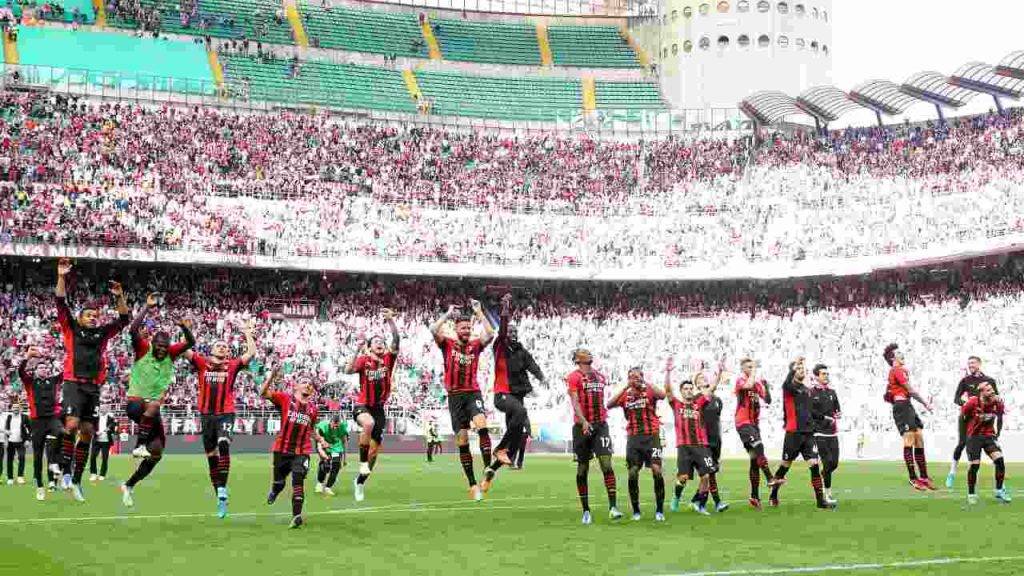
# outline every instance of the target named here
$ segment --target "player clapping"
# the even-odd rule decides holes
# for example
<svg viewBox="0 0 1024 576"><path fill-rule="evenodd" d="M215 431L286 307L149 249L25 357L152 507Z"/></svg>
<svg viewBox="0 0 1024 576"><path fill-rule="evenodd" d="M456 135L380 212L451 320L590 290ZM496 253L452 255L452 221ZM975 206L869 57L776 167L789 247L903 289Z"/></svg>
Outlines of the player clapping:
<svg viewBox="0 0 1024 576"><path fill-rule="evenodd" d="M660 421L657 415L657 402L665 398L664 391L646 382L641 368L635 367L629 370L627 383L612 393L607 403L607 408L622 407L627 421L627 440L626 457L628 469L628 487L634 522L641 518L639 502L639 472L645 466L651 469L653 479L656 505L655 521L664 521L663 507L665 496L665 486L662 471L662 448L659 435Z"/></svg>
<svg viewBox="0 0 1024 576"><path fill-rule="evenodd" d="M995 495L997 499L1007 504L1012 501L1004 486L1005 464L1001 449L996 441L1001 431L1001 418L1004 412L1003 400L996 394L994 386L986 381L978 385L978 395L969 399L962 408L962 414L967 421L968 440L966 445L970 467L968 474L968 503L972 505L977 503L976 486L982 451L986 453L992 461L995 469Z"/></svg>

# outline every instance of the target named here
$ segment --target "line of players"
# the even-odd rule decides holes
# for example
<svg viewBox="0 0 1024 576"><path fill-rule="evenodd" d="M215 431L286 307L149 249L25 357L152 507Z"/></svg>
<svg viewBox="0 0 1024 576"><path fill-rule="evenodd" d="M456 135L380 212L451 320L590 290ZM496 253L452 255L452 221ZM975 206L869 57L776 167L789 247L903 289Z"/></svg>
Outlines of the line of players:
<svg viewBox="0 0 1024 576"><path fill-rule="evenodd" d="M627 416L629 489L635 519L639 517L638 473L643 466L650 467L655 478L656 521L664 520L664 493L656 402L667 398L675 418L678 466L672 510L678 510L684 485L696 475L701 480L691 505L703 515L710 495L720 512L728 508L718 495L716 475L721 448L720 418L721 402L713 393L728 377L721 363L714 383L705 383L702 371L674 386L672 361L667 364L664 390L647 383L640 367L630 370L627 383L605 399L606 377L592 368L593 356L582 348L572 353L577 369L566 377L574 416L573 441L577 464L577 486L585 524L591 523L587 483L590 459L596 456L604 477L612 519L622 518L616 506L616 479L611 463L612 445L606 422L607 408L622 407ZM163 304L161 294L152 294L130 328L135 357L129 380L127 416L139 426L135 455L142 461L121 489L124 505L134 505L133 489L161 460L165 439L159 409L173 378L172 361L183 355L198 371L203 440L220 518L227 517L230 440L234 418L234 383L238 372L246 368L256 349L251 326L246 329L246 353L230 359L227 342L215 341L210 358L196 353L188 320L179 321L183 339L171 345L169 333L144 328L145 317ZM96 420L100 385L105 379L104 353L107 343L128 324L129 312L120 284L111 283L119 317L106 325L97 324L99 306L89 302L75 318L68 307L65 281L73 266L67 260L58 261L57 309L65 350L62 374L55 375L37 349L29 351L36 369L22 368L32 412L33 447L38 459L50 438L49 461L77 501L84 501L81 478ZM519 446L527 417L521 394L510 387L509 350L515 335L509 321L511 295L502 299L496 354L495 406L507 415L506 434L492 452L477 374L480 355L496 336L478 301L472 301L473 317L455 316L455 306L429 327L444 357L444 383L460 458L472 499L481 500L501 467L510 463L508 447ZM751 359L744 359L736 383L736 429L750 458L750 506L761 509L759 490L762 473L771 491L769 503L776 507L792 461L801 456L808 462L817 507L831 509L837 504L831 493L831 476L840 463L836 425L841 415L837 396L828 386L828 367L814 366L815 385L810 385L803 357L793 361L783 386L785 435L782 461L774 474L770 470L759 431L760 404L771 402L770 390ZM292 395L273 391L284 376L277 365L265 382L260 394L281 411L282 428L273 445L273 483L267 502L274 503L290 473L293 487L293 528L302 525L303 487L310 454L314 449L328 462L330 443L318 432L313 381L299 376L292 385ZM385 409L400 342L391 309L382 312L391 332L390 347L380 335L361 343L343 370L359 376L359 399L353 415L359 426L360 471L353 484L356 501L364 500L366 483L376 463L385 426ZM1003 407L992 386L983 383L962 392L970 462L969 489L973 496L982 449L996 462L997 498L1010 501L1002 485L1005 468L996 440ZM926 472L920 421L909 402L911 397L928 406L910 385L898 348L892 344L884 354L891 367L887 396L905 443L905 456L912 482L917 489L933 489ZM485 469L484 482L476 483L468 431L476 428ZM57 387L62 387L63 411L56 405ZM455 336L446 335L445 326L454 320ZM475 324L482 326L481 337L473 337Z"/></svg>

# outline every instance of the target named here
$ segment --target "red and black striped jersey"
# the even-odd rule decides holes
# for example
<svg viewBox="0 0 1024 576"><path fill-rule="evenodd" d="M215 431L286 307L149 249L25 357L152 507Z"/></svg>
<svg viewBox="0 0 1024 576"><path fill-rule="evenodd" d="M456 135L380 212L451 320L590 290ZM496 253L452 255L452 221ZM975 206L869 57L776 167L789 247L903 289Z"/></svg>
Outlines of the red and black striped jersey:
<svg viewBox="0 0 1024 576"><path fill-rule="evenodd" d="M962 414L967 420L967 430L968 436L996 436L995 425L998 417L1004 413L1004 403L1000 400L992 400L985 402L978 395L969 399L962 408Z"/></svg>
<svg viewBox="0 0 1024 576"><path fill-rule="evenodd" d="M485 347L479 338L474 338L464 343L457 339L446 337L437 344L441 349L444 360L444 386L449 393L456 392L476 392L480 390L477 378L477 373L480 356Z"/></svg>
<svg viewBox="0 0 1024 576"><path fill-rule="evenodd" d="M366 406L383 406L389 398L392 385L392 377L397 358L396 354L388 352L378 358L370 355L361 355L355 361L353 368L359 375L360 386L357 403Z"/></svg>
<svg viewBox="0 0 1024 576"><path fill-rule="evenodd" d="M218 364L212 364L208 358L198 353L193 353L191 361L198 373L198 409L201 414L230 414L235 412L235 384L238 372L248 367L241 360L236 358L228 359Z"/></svg>
<svg viewBox="0 0 1024 576"><path fill-rule="evenodd" d="M657 414L657 403L658 399L653 393L650 386L645 386L641 391L630 385L619 398L616 406L623 408L627 421L627 432L628 436L647 435L658 435L660 431L660 420Z"/></svg>
<svg viewBox="0 0 1024 576"><path fill-rule="evenodd" d="M63 375L64 381L101 385L105 382L108 364L105 358L108 342L130 323L128 314L119 315L117 319L106 324L93 327L81 326L72 315L65 297L56 297L58 313L57 317L65 352Z"/></svg>
<svg viewBox="0 0 1024 576"><path fill-rule="evenodd" d="M708 441L706 429L703 419L703 409L708 402L708 397L701 395L687 401L682 401L674 397L670 399L670 404L673 410L675 422L676 446L708 446Z"/></svg>
<svg viewBox="0 0 1024 576"><path fill-rule="evenodd" d="M744 389L747 379L742 375L737 379L734 391L737 398L737 403L735 417L735 425L737 429L745 425L751 425L758 426L761 406L761 400L766 397L765 383L762 379L755 382L753 387L749 389Z"/></svg>
<svg viewBox="0 0 1024 576"><path fill-rule="evenodd" d="M588 375L578 369L569 374L566 379L570 392L577 393L584 418L591 423L606 421L607 415L604 392L607 385L607 377L596 371L591 371ZM580 423L579 419L574 413L574 423Z"/></svg>
<svg viewBox="0 0 1024 576"><path fill-rule="evenodd" d="M273 444L272 451L287 454L310 454L312 450L312 433L318 419L318 412L314 402L310 401L304 404L300 404L293 395L282 392L275 392L269 400L278 408L281 414L281 428Z"/></svg>
<svg viewBox="0 0 1024 576"><path fill-rule="evenodd" d="M895 366L891 368L888 376L887 395L891 402L909 402L910 398L908 382L909 378L907 370L902 366L897 367Z"/></svg>

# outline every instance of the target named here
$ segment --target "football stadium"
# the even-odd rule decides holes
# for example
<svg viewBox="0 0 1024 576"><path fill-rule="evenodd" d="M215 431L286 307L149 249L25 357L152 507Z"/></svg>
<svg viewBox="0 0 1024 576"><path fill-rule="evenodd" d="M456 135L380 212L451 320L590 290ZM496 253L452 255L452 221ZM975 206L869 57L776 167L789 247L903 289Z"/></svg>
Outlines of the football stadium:
<svg viewBox="0 0 1024 576"><path fill-rule="evenodd" d="M11 0L0 8L4 59L0 96L0 575L563 574L654 576L1024 574L1024 530L1014 489L1024 471L1024 389L1024 43L1014 31L1024 8L1006 0L982 0L970 11L954 2L819 0Z"/></svg>

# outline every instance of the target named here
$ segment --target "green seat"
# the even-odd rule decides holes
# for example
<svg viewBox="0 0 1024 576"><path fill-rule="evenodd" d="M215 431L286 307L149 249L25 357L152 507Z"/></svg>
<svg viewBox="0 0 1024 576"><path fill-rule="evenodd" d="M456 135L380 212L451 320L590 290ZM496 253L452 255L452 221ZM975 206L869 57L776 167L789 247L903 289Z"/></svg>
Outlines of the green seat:
<svg viewBox="0 0 1024 576"><path fill-rule="evenodd" d="M549 42L554 65L594 68L633 68L640 67L635 52L621 36L618 28L613 26L549 26L548 31Z"/></svg>
<svg viewBox="0 0 1024 576"><path fill-rule="evenodd" d="M246 38L255 43L257 41L270 44L294 44L290 23L285 19L278 23L274 14L283 7L281 2L272 0L198 0L198 16L183 23L177 0L139 0L143 7L160 10L162 29L166 32L189 35L210 36L215 38L228 39ZM122 19L115 13L108 13L108 23L112 26L126 28L134 28L138 25L133 19Z"/></svg>
<svg viewBox="0 0 1024 576"><path fill-rule="evenodd" d="M416 15L412 13L401 13L333 7L329 10L310 5L301 7L306 34L312 45L331 49L382 54L393 54L405 57L426 57L428 53Z"/></svg>
<svg viewBox="0 0 1024 576"><path fill-rule="evenodd" d="M553 121L557 119L569 120L581 112L581 86L578 80L473 76L455 73L429 72L417 72L418 84L425 95L433 100L432 113L440 115L449 115L510 120L534 120Z"/></svg>
<svg viewBox="0 0 1024 576"><path fill-rule="evenodd" d="M658 85L652 82L625 82L595 81L597 110L612 111L627 118L631 121L638 121L643 110L666 110L666 105L661 96Z"/></svg>
<svg viewBox="0 0 1024 576"><path fill-rule="evenodd" d="M535 25L481 22L446 19L432 19L431 24L444 58L449 60L486 63L532 65L540 66L541 60Z"/></svg>

